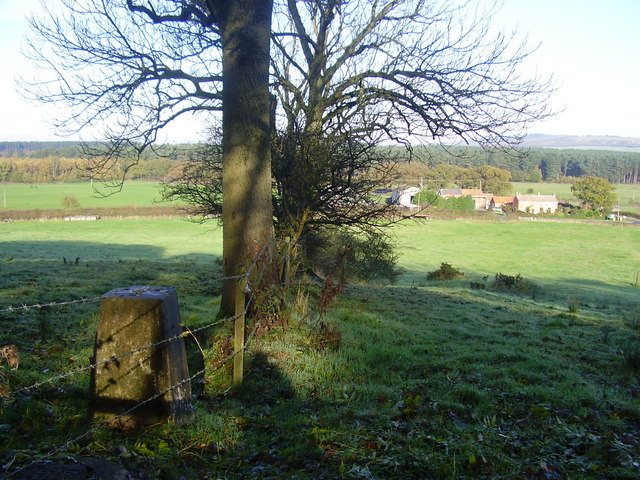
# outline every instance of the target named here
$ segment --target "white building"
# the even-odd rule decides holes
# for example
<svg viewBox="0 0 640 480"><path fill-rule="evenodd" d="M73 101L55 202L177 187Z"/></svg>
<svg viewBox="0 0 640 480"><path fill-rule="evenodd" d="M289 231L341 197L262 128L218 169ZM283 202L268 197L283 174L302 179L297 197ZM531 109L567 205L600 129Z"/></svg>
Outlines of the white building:
<svg viewBox="0 0 640 480"><path fill-rule="evenodd" d="M418 187L405 187L394 190L392 193L390 202L393 204L402 206L407 207L418 207L418 205L413 203L413 198L422 190Z"/></svg>

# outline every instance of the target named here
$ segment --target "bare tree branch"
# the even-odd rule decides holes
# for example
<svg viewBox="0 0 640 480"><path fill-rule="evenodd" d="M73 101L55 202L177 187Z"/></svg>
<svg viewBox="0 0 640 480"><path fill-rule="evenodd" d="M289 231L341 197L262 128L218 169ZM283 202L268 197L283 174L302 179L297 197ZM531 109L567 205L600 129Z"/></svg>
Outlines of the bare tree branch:
<svg viewBox="0 0 640 480"><path fill-rule="evenodd" d="M273 64L294 66L296 75L291 70L273 67L277 85L291 92L293 96L281 95L285 101L300 103L300 95L306 93L302 105L295 107L284 104L290 123L304 124L317 132L339 127L340 123L388 117L387 122L372 121L371 129L377 129L390 139L435 140L444 144L475 143L488 147L515 148L521 141L529 124L553 114L547 107L547 100L554 90L551 79L524 78L519 70L534 50L513 34L494 33L491 27L492 18L498 9L494 6L481 11L470 1L454 3L436 0L378 0L365 5L351 1L332 2L310 0L303 2L289 2L290 29L295 32L288 37L288 50L282 44L274 56ZM298 118L292 123L291 112L297 112ZM297 48L291 48L291 42L296 42Z"/></svg>

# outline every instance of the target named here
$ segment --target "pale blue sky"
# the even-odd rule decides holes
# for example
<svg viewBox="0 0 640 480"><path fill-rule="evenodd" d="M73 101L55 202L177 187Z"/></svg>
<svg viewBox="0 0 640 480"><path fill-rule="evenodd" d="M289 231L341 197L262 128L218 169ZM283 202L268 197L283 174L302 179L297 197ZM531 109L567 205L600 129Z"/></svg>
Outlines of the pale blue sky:
<svg viewBox="0 0 640 480"><path fill-rule="evenodd" d="M505 25L516 23L520 32L528 32L531 44L541 42L540 49L530 58L541 72L554 75L559 85L559 89L553 100L554 106L565 109L563 113L532 128L532 133L613 135L640 137L640 0L506 0L499 18Z"/></svg>
<svg viewBox="0 0 640 480"><path fill-rule="evenodd" d="M519 34L527 34L532 45L541 42L539 50L529 59L527 70L545 75L553 74L559 86L551 106L565 111L551 119L533 126L529 132L552 134L640 136L640 0L505 0L502 10L496 18L495 25L509 31L517 28ZM0 0L0 140L49 140L58 138L46 124L47 117L57 112L26 102L16 92L14 78L16 74L27 72L32 66L19 54L26 27L25 15L38 7L38 0ZM200 128L189 125L170 134L169 141L197 141L202 138Z"/></svg>

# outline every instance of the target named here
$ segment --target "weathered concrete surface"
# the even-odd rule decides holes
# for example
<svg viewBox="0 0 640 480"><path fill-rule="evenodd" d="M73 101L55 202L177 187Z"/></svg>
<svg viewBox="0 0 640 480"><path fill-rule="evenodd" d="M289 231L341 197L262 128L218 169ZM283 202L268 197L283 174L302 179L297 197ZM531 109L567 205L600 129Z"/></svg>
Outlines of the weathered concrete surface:
<svg viewBox="0 0 640 480"><path fill-rule="evenodd" d="M94 362L97 366L92 373L90 400L90 409L93 416L100 418L117 416L157 395L155 399L143 404L116 422L122 427L135 427L167 420L172 423L182 424L192 420L191 391L184 341L180 337L160 344L164 340L178 336L181 332L178 301L175 289L170 287L142 287L136 286L113 290L102 296L100 314L94 350ZM179 383L178 387L168 390Z"/></svg>

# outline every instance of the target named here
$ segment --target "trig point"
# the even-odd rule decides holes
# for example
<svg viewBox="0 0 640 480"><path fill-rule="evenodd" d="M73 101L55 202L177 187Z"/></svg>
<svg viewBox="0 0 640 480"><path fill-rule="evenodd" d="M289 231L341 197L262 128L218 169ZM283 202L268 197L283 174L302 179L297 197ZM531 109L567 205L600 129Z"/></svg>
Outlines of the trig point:
<svg viewBox="0 0 640 480"><path fill-rule="evenodd" d="M90 399L90 409L92 416L106 419L116 417L155 396L160 395L156 399L146 402L115 423L123 427L135 427L163 421L178 424L188 423L193 416L191 404L191 388L183 338L173 338L181 335L180 318L176 289L169 287L151 287L136 286L112 290L101 297L100 318L96 336L93 363L97 365L92 372Z"/></svg>

